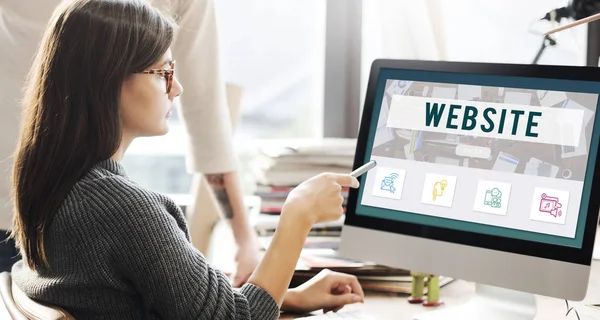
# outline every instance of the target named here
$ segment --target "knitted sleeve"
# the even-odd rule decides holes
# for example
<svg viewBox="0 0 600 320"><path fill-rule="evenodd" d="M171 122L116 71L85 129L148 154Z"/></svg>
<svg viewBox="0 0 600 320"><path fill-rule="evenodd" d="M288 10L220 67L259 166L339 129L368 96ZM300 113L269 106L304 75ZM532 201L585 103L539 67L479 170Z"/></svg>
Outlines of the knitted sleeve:
<svg viewBox="0 0 600 320"><path fill-rule="evenodd" d="M106 192L99 192L94 195L95 206L104 210L103 214L110 215L111 219L103 219L112 225L98 226L113 233L110 251L114 253L114 261L118 274L132 283L144 300L144 305L167 319L277 319L279 315L279 308L275 300L263 289L252 284L246 284L238 291L234 291L223 272L211 268L204 257L188 240L177 220L155 195L118 181L120 179L106 179L103 184Z"/></svg>

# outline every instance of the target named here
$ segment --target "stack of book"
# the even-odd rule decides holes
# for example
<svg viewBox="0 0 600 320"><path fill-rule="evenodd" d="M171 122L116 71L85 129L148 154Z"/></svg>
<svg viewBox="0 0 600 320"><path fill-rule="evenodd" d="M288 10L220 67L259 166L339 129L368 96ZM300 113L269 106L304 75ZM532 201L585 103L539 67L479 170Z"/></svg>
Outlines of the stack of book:
<svg viewBox="0 0 600 320"><path fill-rule="evenodd" d="M250 166L256 185L254 195L261 198L260 213L254 222L257 232L262 235L269 235L273 233L277 224L283 205L290 192L297 186L304 181L323 172L346 173L352 171L356 143L356 139L326 138L322 139L292 140L275 140L258 148ZM311 234L315 235L332 236L339 235L343 222L343 218L338 221L314 226ZM342 192L345 199L344 203L345 207L349 189L345 188Z"/></svg>
<svg viewBox="0 0 600 320"><path fill-rule="evenodd" d="M356 139L325 138L323 139L295 140L277 140L265 146L259 147L251 164L251 168L256 184L255 195L259 196L262 200L261 212L269 214L279 214L282 206L290 191L302 182L323 172L347 173L351 171L353 165ZM346 196L348 190L344 190Z"/></svg>
<svg viewBox="0 0 600 320"><path fill-rule="evenodd" d="M275 187L274 192L285 193L286 188L294 187L309 178L323 172L347 173L352 169L356 144L356 139L328 138L321 139L295 140L280 140L259 148L251 166L255 179L259 187ZM262 191L270 190L263 188Z"/></svg>

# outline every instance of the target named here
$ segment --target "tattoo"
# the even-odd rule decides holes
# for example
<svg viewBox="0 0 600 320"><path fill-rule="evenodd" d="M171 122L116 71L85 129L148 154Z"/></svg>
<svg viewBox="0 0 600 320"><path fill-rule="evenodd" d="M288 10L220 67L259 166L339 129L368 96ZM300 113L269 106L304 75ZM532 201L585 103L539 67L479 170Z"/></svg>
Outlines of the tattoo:
<svg viewBox="0 0 600 320"><path fill-rule="evenodd" d="M224 174L207 174L205 176L208 182L211 186L214 193L222 208L225 218L229 219L233 219L233 210L227 191L225 184Z"/></svg>

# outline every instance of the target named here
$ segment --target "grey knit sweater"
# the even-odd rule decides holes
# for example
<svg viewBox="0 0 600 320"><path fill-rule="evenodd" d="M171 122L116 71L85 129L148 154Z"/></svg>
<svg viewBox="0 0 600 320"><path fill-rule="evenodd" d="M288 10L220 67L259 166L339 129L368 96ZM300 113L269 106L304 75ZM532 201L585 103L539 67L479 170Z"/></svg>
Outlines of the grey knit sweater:
<svg viewBox="0 0 600 320"><path fill-rule="evenodd" d="M279 309L274 299L261 288L248 283L238 291L234 291L224 274L210 267L201 253L191 245L187 224L182 213L173 201L165 196L145 189L128 179L121 164L109 159L100 163L75 185L54 218L47 236L46 251L51 268L47 271L33 272L22 261L15 264L12 270L15 283L31 298L64 308L79 319L278 319Z"/></svg>

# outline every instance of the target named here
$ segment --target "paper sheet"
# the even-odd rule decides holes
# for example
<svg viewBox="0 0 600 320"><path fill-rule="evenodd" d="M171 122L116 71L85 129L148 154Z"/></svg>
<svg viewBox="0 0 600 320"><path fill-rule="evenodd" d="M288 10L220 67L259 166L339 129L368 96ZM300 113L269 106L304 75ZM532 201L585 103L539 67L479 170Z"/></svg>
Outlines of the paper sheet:
<svg viewBox="0 0 600 320"><path fill-rule="evenodd" d="M582 156L587 154L587 140L585 134L582 133L580 136L579 146L563 146L561 147L562 151L561 158L569 158L578 156Z"/></svg>
<svg viewBox="0 0 600 320"><path fill-rule="evenodd" d="M389 96L400 95L404 94L412 84L412 81L406 81L394 80L390 86L386 89L386 92Z"/></svg>
<svg viewBox="0 0 600 320"><path fill-rule="evenodd" d="M509 154L503 152L499 152L498 156L493 166L492 170L496 171L509 172L515 172L516 169L519 162L519 160L515 157Z"/></svg>
<svg viewBox="0 0 600 320"><path fill-rule="evenodd" d="M379 128L383 126L386 126L389 113L389 107L388 98L384 97L382 103L378 121L377 126Z"/></svg>
<svg viewBox="0 0 600 320"><path fill-rule="evenodd" d="M428 95L429 91L429 86L425 86L422 93L422 96L426 97Z"/></svg>
<svg viewBox="0 0 600 320"><path fill-rule="evenodd" d="M561 146L562 153L561 154L561 158L569 158L578 156L582 156L587 154L587 142L586 133L584 129L591 120L593 116L593 112L590 110L571 100L567 100L563 105L564 108L584 110L583 121L583 128L580 133L579 142L578 146ZM566 125L560 126L560 130L564 130L563 135L573 134L574 130L570 126Z"/></svg>
<svg viewBox="0 0 600 320"><path fill-rule="evenodd" d="M404 129L395 129L395 132L398 137L410 140L412 139L413 134L412 130Z"/></svg>
<svg viewBox="0 0 600 320"><path fill-rule="evenodd" d="M432 95L432 97L436 98L449 99L456 99L456 88L438 87L434 87Z"/></svg>
<svg viewBox="0 0 600 320"><path fill-rule="evenodd" d="M379 128L378 127L375 136L374 142L373 143L373 147L376 147L386 143L393 140L394 138L393 134L393 130L394 129L383 126Z"/></svg>
<svg viewBox="0 0 600 320"><path fill-rule="evenodd" d="M583 128L585 128L594 115L593 111L587 108L572 100L568 99L563 103L562 107L566 109L581 110L585 111L584 112L583 119ZM583 129L582 132L583 134Z"/></svg>
<svg viewBox="0 0 600 320"><path fill-rule="evenodd" d="M458 143L459 141L459 136L455 134L447 134L446 137L446 141L453 142L454 142Z"/></svg>
<svg viewBox="0 0 600 320"><path fill-rule="evenodd" d="M482 87L480 86L468 85L458 85L458 99L461 100L471 101L474 98L480 98L481 96Z"/></svg>
<svg viewBox="0 0 600 320"><path fill-rule="evenodd" d="M529 105L531 104L531 93L521 92L506 92L504 100L504 103L510 104Z"/></svg>
<svg viewBox="0 0 600 320"><path fill-rule="evenodd" d="M459 166L460 164L460 160L458 159L445 157L439 156L435 156L435 163L439 164L443 164L450 165Z"/></svg>
<svg viewBox="0 0 600 320"><path fill-rule="evenodd" d="M541 106L546 107L550 107L555 105L567 99L567 96L565 92L555 91L542 90L538 90L537 93L538 98L540 101Z"/></svg>

